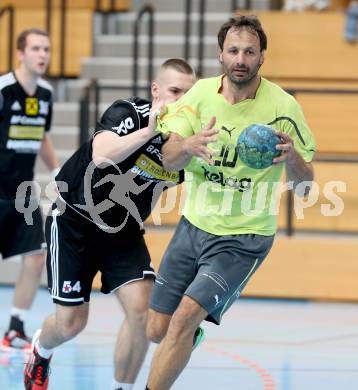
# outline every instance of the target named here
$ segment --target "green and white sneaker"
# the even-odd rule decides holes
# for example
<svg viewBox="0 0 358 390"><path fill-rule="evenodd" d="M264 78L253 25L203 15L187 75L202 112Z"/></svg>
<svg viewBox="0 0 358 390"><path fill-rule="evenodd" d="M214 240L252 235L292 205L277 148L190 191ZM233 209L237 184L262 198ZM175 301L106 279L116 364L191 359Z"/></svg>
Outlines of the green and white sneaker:
<svg viewBox="0 0 358 390"><path fill-rule="evenodd" d="M193 345L192 350L196 349L203 341L205 337L205 333L203 328L200 326L196 329L193 340Z"/></svg>

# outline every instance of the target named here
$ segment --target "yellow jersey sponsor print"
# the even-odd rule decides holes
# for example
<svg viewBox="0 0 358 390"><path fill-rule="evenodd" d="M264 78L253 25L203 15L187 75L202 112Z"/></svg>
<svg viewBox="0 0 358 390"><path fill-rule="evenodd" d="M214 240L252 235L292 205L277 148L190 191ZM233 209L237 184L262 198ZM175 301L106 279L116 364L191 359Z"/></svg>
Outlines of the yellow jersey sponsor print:
<svg viewBox="0 0 358 390"><path fill-rule="evenodd" d="M30 115L34 116L39 114L39 106L38 99L33 97L27 97L25 101L25 109L26 115Z"/></svg>
<svg viewBox="0 0 358 390"><path fill-rule="evenodd" d="M177 183L179 182L179 172L171 172L167 171L161 166L155 162L147 156L142 153L136 161L135 165L147 176L149 175L155 179ZM141 172L136 172L139 173Z"/></svg>
<svg viewBox="0 0 358 390"><path fill-rule="evenodd" d="M45 129L42 125L41 127L37 126L19 126L11 125L9 131L9 138L14 139L23 139L42 140L44 136L44 134Z"/></svg>

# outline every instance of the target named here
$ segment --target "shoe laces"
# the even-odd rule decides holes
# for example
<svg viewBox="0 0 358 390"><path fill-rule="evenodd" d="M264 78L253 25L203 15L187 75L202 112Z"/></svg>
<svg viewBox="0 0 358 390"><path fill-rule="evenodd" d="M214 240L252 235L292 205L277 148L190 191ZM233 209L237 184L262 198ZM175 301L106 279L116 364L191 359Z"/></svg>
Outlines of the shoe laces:
<svg viewBox="0 0 358 390"><path fill-rule="evenodd" d="M35 376L34 380L36 384L42 385L45 379L44 376L45 376L44 373L45 373L44 368L42 365L39 365L37 368L36 373L35 371Z"/></svg>
<svg viewBox="0 0 358 390"><path fill-rule="evenodd" d="M34 363L34 376L32 379L33 383L37 384L38 385L43 385L47 378L49 373L50 368L49 365L49 360L42 358L39 356L37 356L38 361Z"/></svg>

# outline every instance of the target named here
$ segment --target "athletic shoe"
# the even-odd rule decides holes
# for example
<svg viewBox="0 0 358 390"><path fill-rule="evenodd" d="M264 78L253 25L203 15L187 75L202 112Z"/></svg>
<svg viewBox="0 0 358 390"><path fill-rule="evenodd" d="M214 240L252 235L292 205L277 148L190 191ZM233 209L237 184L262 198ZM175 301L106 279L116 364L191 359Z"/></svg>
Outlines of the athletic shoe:
<svg viewBox="0 0 358 390"><path fill-rule="evenodd" d="M192 350L196 349L203 341L205 337L205 333L203 328L199 326L196 330L194 336L193 341L193 345Z"/></svg>
<svg viewBox="0 0 358 390"><path fill-rule="evenodd" d="M32 345L32 351L28 361L25 365L24 376L24 384L26 390L47 390L49 381L50 363L52 356L48 359L42 358L38 353L35 344L39 337L41 330L38 330L35 334L33 338Z"/></svg>
<svg viewBox="0 0 358 390"><path fill-rule="evenodd" d="M31 339L27 337L24 333L14 330L10 330L5 333L5 334L2 340L1 345L1 349L4 351L10 351L19 350L27 352L30 352L31 348Z"/></svg>

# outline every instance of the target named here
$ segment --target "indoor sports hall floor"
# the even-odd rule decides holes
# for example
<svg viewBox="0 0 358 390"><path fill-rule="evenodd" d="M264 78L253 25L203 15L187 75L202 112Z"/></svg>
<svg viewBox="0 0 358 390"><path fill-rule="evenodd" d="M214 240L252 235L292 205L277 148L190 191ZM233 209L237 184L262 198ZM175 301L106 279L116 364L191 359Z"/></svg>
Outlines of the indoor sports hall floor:
<svg viewBox="0 0 358 390"><path fill-rule="evenodd" d="M264 300L242 298L227 314L220 328L206 323L206 341L193 353L190 363L172 388L178 390L358 390L358 306L354 304ZM49 390L109 390L112 378L112 355L116 331L123 315L113 297L95 293L92 297L92 308L87 329L76 339L58 348L53 359ZM0 390L14 390L23 389L22 382L23 359L21 354L10 355L0 352ZM54 310L46 289L39 291L28 325L29 332L34 332L40 325L44 316ZM11 287L0 287L0 333L4 333L8 320L8 315L12 292ZM144 390L151 357L154 347L152 345L134 390Z"/></svg>

